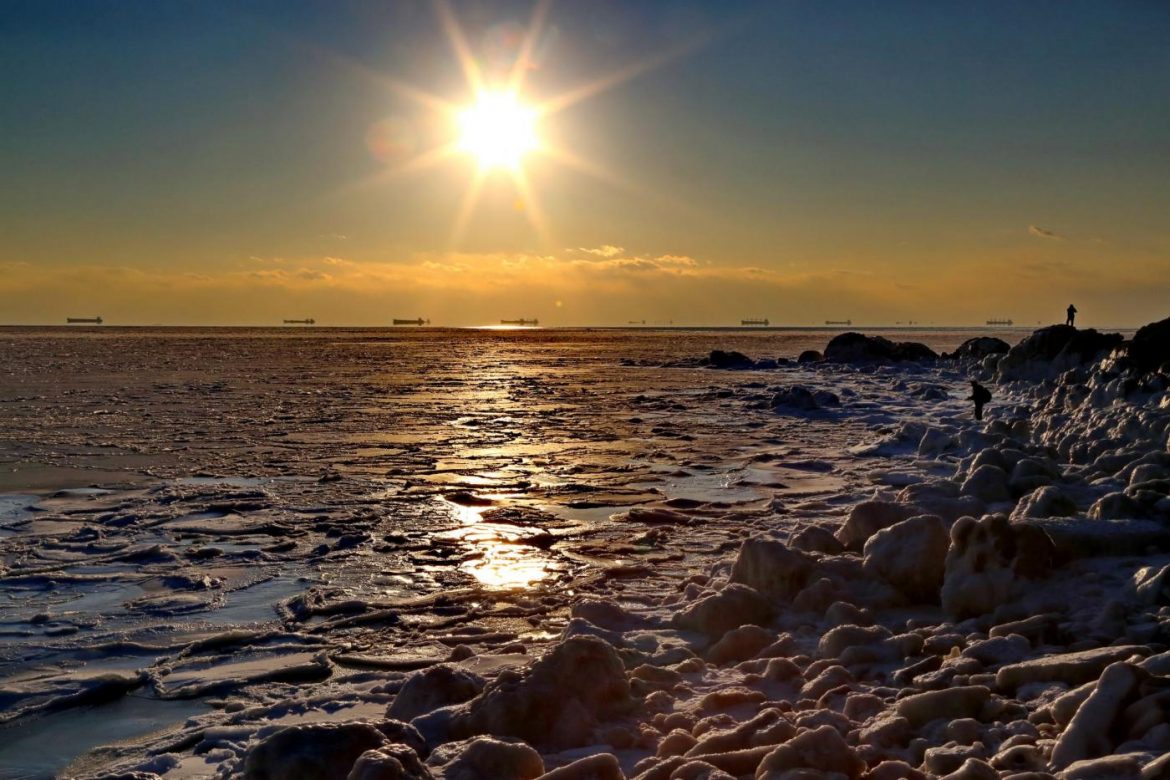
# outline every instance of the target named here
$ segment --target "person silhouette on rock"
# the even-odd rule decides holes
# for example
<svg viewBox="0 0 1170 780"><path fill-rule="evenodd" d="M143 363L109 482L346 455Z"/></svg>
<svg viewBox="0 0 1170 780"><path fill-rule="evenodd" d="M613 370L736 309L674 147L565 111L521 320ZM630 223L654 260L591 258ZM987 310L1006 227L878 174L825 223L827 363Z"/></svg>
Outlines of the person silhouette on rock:
<svg viewBox="0 0 1170 780"><path fill-rule="evenodd" d="M1067 315L1066 324L1068 326L1074 326L1075 317L1077 313L1077 309L1074 305L1070 303L1066 311Z"/></svg>
<svg viewBox="0 0 1170 780"><path fill-rule="evenodd" d="M974 416L976 420L982 420L983 406L991 400L991 394L989 390L974 380L971 380L972 394L968 399L974 401Z"/></svg>

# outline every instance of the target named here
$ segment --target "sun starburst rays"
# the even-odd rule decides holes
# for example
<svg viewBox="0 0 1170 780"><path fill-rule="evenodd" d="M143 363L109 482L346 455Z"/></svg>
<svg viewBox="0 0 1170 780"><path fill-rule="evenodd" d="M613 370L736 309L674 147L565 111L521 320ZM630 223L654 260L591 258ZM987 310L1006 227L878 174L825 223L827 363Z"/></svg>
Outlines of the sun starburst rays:
<svg viewBox="0 0 1170 780"><path fill-rule="evenodd" d="M541 120L678 58L695 49L702 41L693 41L644 58L594 80L537 103L527 103L523 96L526 78L534 68L534 59L550 7L549 0L537 1L508 72L493 82L484 72L448 0L435 0L434 6L442 28L472 96L472 104L463 106L407 83L356 65L393 93L419 105L445 122L455 138L392 164L356 186L363 188L441 165L461 157L472 161L474 165L456 211L449 242L454 246L465 236L489 179L498 171L506 174L516 192L518 206L541 241L553 246L553 236L533 183L525 168L530 158L543 158L611 185L663 202L670 200L629 183L597 163L583 159L542 137L539 127Z"/></svg>

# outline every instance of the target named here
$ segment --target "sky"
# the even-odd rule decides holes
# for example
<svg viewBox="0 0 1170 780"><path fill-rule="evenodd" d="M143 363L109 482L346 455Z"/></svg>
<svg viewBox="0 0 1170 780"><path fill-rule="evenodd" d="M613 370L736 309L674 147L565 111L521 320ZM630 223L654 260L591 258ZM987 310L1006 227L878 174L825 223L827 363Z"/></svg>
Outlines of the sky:
<svg viewBox="0 0 1170 780"><path fill-rule="evenodd" d="M108 324L278 324L285 318L313 317L321 325L383 325L408 316L455 327L534 317L546 325L735 324L743 317L767 317L774 324L981 324L991 317L1050 324L1075 302L1081 326L1124 327L1170 317L1170 3L1153 0L954 2L599 0L537 4L509 0L338 2L295 0L0 0L0 324L54 324L70 316L103 316ZM512 168L484 169L474 155L448 148L459 140L458 110L474 104L480 87L497 90L520 78L520 102L538 108L540 145Z"/></svg>

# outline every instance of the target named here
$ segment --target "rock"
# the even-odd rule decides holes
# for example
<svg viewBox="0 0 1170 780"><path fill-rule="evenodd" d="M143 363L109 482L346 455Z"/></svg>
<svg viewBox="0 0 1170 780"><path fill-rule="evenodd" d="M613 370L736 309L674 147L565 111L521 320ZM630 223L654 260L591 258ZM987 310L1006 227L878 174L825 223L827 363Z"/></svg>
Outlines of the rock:
<svg viewBox="0 0 1170 780"><path fill-rule="evenodd" d="M479 737L472 739L444 744L435 749L426 763L436 770L444 780L531 780L544 774L544 764L539 754L531 747L519 741L506 741L492 737Z"/></svg>
<svg viewBox="0 0 1170 780"><path fill-rule="evenodd" d="M936 719L978 718L990 698L990 689L980 685L974 685L927 691L899 699L894 706L897 715L904 718L914 727L920 727Z"/></svg>
<svg viewBox="0 0 1170 780"><path fill-rule="evenodd" d="M928 428L920 439L917 450L919 455L925 457L935 457L946 451L954 449L959 444L954 436L946 431L936 428Z"/></svg>
<svg viewBox="0 0 1170 780"><path fill-rule="evenodd" d="M914 603L937 603L943 580L946 556L949 546L949 534L941 519L933 515L919 515L878 531L865 542L863 553L863 567L867 573L884 579Z"/></svg>
<svg viewBox="0 0 1170 780"><path fill-rule="evenodd" d="M1047 767L1047 763L1041 750L1034 745L1026 744L1018 744L1007 748L996 754L990 761L991 767L1004 772L1027 772L1042 771Z"/></svg>
<svg viewBox="0 0 1170 780"><path fill-rule="evenodd" d="M847 624L833 628L822 636L818 643L817 654L822 659L838 659L849 648L853 647L878 644L890 638L892 633L883 626L863 626Z"/></svg>
<svg viewBox="0 0 1170 780"><path fill-rule="evenodd" d="M1133 755L1115 755L1076 762L1057 775L1058 780L1143 780L1144 777L1138 757Z"/></svg>
<svg viewBox="0 0 1170 780"><path fill-rule="evenodd" d="M825 360L831 362L856 363L916 361L937 359L938 355L923 344L912 342L894 342L879 336L871 337L855 332L847 332L838 335L831 339L824 351Z"/></svg>
<svg viewBox="0 0 1170 780"><path fill-rule="evenodd" d="M744 540L732 569L730 577L731 582L749 586L765 596L788 602L806 585L815 567L815 560L801 551L791 549L781 542L758 537Z"/></svg>
<svg viewBox="0 0 1170 780"><path fill-rule="evenodd" d="M1113 751L1114 745L1109 736L1114 723L1128 700L1135 692L1144 675L1139 668L1124 662L1116 662L1106 668L1089 696L1078 709L1068 727L1060 737L1052 752L1051 764L1058 769L1062 769L1077 761L1102 756Z"/></svg>
<svg viewBox="0 0 1170 780"><path fill-rule="evenodd" d="M570 615L575 618L581 618L597 626L614 631L622 631L628 629L633 621L633 617L617 604L597 599L584 599L572 605Z"/></svg>
<svg viewBox="0 0 1170 780"><path fill-rule="evenodd" d="M680 766L671 773L670 780L736 780L733 776L709 763L704 761L688 761Z"/></svg>
<svg viewBox="0 0 1170 780"><path fill-rule="evenodd" d="M659 742L656 752L657 757L664 758L679 755L683 755L696 745L698 741L690 732L683 729L674 729Z"/></svg>
<svg viewBox="0 0 1170 780"><path fill-rule="evenodd" d="M996 674L996 687L1001 690L1013 691L1023 685L1036 682L1056 681L1075 686L1097 679L1105 668L1114 662L1126 660L1134 656L1144 657L1150 654L1150 648L1139 645L1113 645L1093 649L1045 656L1002 667Z"/></svg>
<svg viewBox="0 0 1170 780"><path fill-rule="evenodd" d="M1025 636L1015 635L1008 635L974 642L966 647L961 653L962 657L975 659L985 667L990 667L1022 661L1031 654L1031 644Z"/></svg>
<svg viewBox="0 0 1170 780"><path fill-rule="evenodd" d="M406 681L386 712L386 717L407 721L446 705L459 703L469 700L481 692L484 686L484 679L463 668L445 663L436 665L412 674Z"/></svg>
<svg viewBox="0 0 1170 780"><path fill-rule="evenodd" d="M886 713L870 721L860 730L859 737L863 744L892 748L904 745L908 743L913 733L913 729L910 723L906 718Z"/></svg>
<svg viewBox="0 0 1170 780"><path fill-rule="evenodd" d="M391 743L375 726L365 723L320 723L289 726L274 733L255 745L249 752L245 761L244 780L345 780L356 762L366 751L379 749Z"/></svg>
<svg viewBox="0 0 1170 780"><path fill-rule="evenodd" d="M941 776L939 780L999 780L999 773L993 769L990 765L981 759L968 757L963 762L959 768L947 774Z"/></svg>
<svg viewBox="0 0 1170 780"><path fill-rule="evenodd" d="M988 464L984 464L973 470L963 483L960 490L961 495L976 497L985 504L1011 501L1011 496L1008 484L1008 476L1001 468Z"/></svg>
<svg viewBox="0 0 1170 780"><path fill-rule="evenodd" d="M1163 320L1145 325L1137 331L1126 349L1126 356L1137 371L1141 373L1148 373L1163 368L1170 360L1170 317Z"/></svg>
<svg viewBox="0 0 1170 780"><path fill-rule="evenodd" d="M804 411L811 411L821 408L811 390L799 385L794 385L780 390L771 397L770 406L774 409L792 409Z"/></svg>
<svg viewBox="0 0 1170 780"><path fill-rule="evenodd" d="M836 772L852 780L856 780L865 769L865 764L845 741L838 731L830 726L827 725L799 734L767 754L756 769L755 780L771 780L779 777L789 769L812 769L827 773Z"/></svg>
<svg viewBox="0 0 1170 780"><path fill-rule="evenodd" d="M708 650L707 656L709 662L720 666L753 658L776 640L776 634L758 626L749 624L726 632L720 640Z"/></svg>
<svg viewBox="0 0 1170 780"><path fill-rule="evenodd" d="M772 604L755 589L739 583L732 583L716 593L698 600L672 617L672 623L679 628L700 632L716 640L729 630L748 624L764 624L770 622L773 612Z"/></svg>
<svg viewBox="0 0 1170 780"><path fill-rule="evenodd" d="M855 682L854 676L845 668L839 665L832 665L827 667L800 689L801 698L816 700L829 691L842 686L849 685Z"/></svg>
<svg viewBox="0 0 1170 780"><path fill-rule="evenodd" d="M1011 525L1003 515L988 515L977 521L969 516L961 518L952 526L950 546L946 556L943 583L940 594L943 607L956 620L990 613L1015 597L1022 586L1022 578L1043 576L1051 565L1054 550L1051 539L1041 530L1024 524Z"/></svg>
<svg viewBox="0 0 1170 780"><path fill-rule="evenodd" d="M367 751L360 756L345 780L433 780L433 776L429 770L421 761L415 751L407 746L395 744L380 749Z"/></svg>
<svg viewBox="0 0 1170 780"><path fill-rule="evenodd" d="M849 550L861 551L865 543L874 533L920 513L914 505L878 500L862 501L853 507L845 523L836 533L837 539Z"/></svg>
<svg viewBox="0 0 1170 780"><path fill-rule="evenodd" d="M909 395L922 401L940 401L949 399L950 395L943 386L935 383L922 382L910 383Z"/></svg>
<svg viewBox="0 0 1170 780"><path fill-rule="evenodd" d="M1120 334L1102 334L1093 329L1079 330L1071 326L1055 325L1036 331L1008 351L997 364L996 379L1000 382L1019 380L1037 381L1056 378L1065 372L1092 362L1121 344L1124 340Z"/></svg>
<svg viewBox="0 0 1170 780"><path fill-rule="evenodd" d="M1147 566L1139 568L1134 574L1131 581L1132 601L1139 605L1147 607L1156 607L1170 605L1170 563L1161 567Z"/></svg>
<svg viewBox="0 0 1170 780"><path fill-rule="evenodd" d="M1123 492L1112 492L1101 497L1091 506L1088 512L1088 517L1093 520L1108 520L1128 518L1143 518L1146 513L1140 503Z"/></svg>
<svg viewBox="0 0 1170 780"><path fill-rule="evenodd" d="M813 350L806 350L801 352L797 359L798 364L803 364L821 362L824 360L824 356L819 351Z"/></svg>
<svg viewBox="0 0 1170 780"><path fill-rule="evenodd" d="M467 705L467 711L457 724L457 732L465 735L484 734L518 737L534 744L560 748L577 747L589 743L590 735L598 721L625 713L633 704L623 663L614 648L596 637L576 636L564 641L522 673L503 672Z"/></svg>
<svg viewBox="0 0 1170 780"><path fill-rule="evenodd" d="M1024 497L1017 505L1012 514L1012 520L1036 518L1044 518L1058 516L1065 517L1074 515L1077 511L1077 504L1061 489L1053 484L1038 488Z"/></svg>
<svg viewBox="0 0 1170 780"><path fill-rule="evenodd" d="M791 538L790 547L806 552L819 552L834 555L844 551L844 547L830 531L818 526L806 526Z"/></svg>
<svg viewBox="0 0 1170 780"><path fill-rule="evenodd" d="M946 780L999 780L999 774L979 758L984 754L983 746L957 745L941 747L929 747L923 758L922 767L928 772Z"/></svg>
<svg viewBox="0 0 1170 780"><path fill-rule="evenodd" d="M601 753L578 760L540 776L539 780L626 780L625 776L616 757L612 754L606 753Z"/></svg>
<svg viewBox="0 0 1170 780"><path fill-rule="evenodd" d="M1004 354L1010 350L1010 344L996 337L981 336L971 338L965 341L953 352L943 356L958 361L980 361L991 355Z"/></svg>
<svg viewBox="0 0 1170 780"><path fill-rule="evenodd" d="M871 769L865 776L865 780L928 780L924 774L903 761L895 760L884 760Z"/></svg>
<svg viewBox="0 0 1170 780"><path fill-rule="evenodd" d="M1147 555L1151 549L1170 550L1170 530L1161 521L1136 519L1114 520L1094 520L1076 516L1036 518L1027 521L1028 525L1043 531L1052 542L1055 555L1061 559L1073 559L1100 556L1114 556Z"/></svg>
<svg viewBox="0 0 1170 780"><path fill-rule="evenodd" d="M734 351L713 350L707 359L707 364L712 368L730 370L745 370L755 368L755 362L750 358L740 352Z"/></svg>
<svg viewBox="0 0 1170 780"><path fill-rule="evenodd" d="M1018 460L1012 468L1009 480L1009 487L1014 495L1022 496L1044 486L1052 483L1061 478L1061 473L1056 464L1046 459L1029 457Z"/></svg>

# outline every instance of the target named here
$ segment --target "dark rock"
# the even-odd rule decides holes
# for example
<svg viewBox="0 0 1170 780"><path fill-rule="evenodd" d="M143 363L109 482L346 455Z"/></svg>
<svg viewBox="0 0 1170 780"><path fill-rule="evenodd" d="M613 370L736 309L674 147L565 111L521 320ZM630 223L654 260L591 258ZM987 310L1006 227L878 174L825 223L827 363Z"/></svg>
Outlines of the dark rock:
<svg viewBox="0 0 1170 780"><path fill-rule="evenodd" d="M1128 346L1127 356L1137 370L1143 373L1155 371L1170 363L1170 317L1160 321L1148 324L1139 329Z"/></svg>
<svg viewBox="0 0 1170 780"><path fill-rule="evenodd" d="M590 744L591 732L600 720L624 714L632 705L629 684L622 661L616 650L604 641L592 636L575 636L567 639L523 672L504 671L467 705L467 710L455 729L467 736L482 734L517 737L534 744L563 749Z"/></svg>
<svg viewBox="0 0 1170 780"><path fill-rule="evenodd" d="M824 359L831 362L856 363L913 361L937 359L938 355L928 347L916 342L893 342L883 337L877 336L872 337L856 332L846 332L834 337L825 348Z"/></svg>
<svg viewBox="0 0 1170 780"><path fill-rule="evenodd" d="M771 603L755 589L739 583L732 583L716 593L698 600L673 616L672 623L679 628L700 632L713 639L717 639L730 630L747 624L766 625L770 620L774 611Z"/></svg>
<svg viewBox="0 0 1170 780"><path fill-rule="evenodd" d="M428 760L428 765L435 768L444 780L532 780L544 774L544 765L541 756L530 746L515 740L486 737L472 739L446 744L437 749Z"/></svg>
<svg viewBox="0 0 1170 780"><path fill-rule="evenodd" d="M981 360L990 355L1007 353L1010 349L1010 345L1002 339L986 336L972 338L965 341L953 352L944 356L954 360Z"/></svg>
<svg viewBox="0 0 1170 780"><path fill-rule="evenodd" d="M1008 351L997 366L997 381L1054 379L1067 371L1086 365L1107 354L1125 341L1120 334L1104 334L1092 329L1081 330L1065 325L1053 325L1036 331Z"/></svg>
<svg viewBox="0 0 1170 780"><path fill-rule="evenodd" d="M707 363L711 368L731 370L741 370L750 369L755 367L755 362L750 358L740 352L734 351L713 350L709 355Z"/></svg>
<svg viewBox="0 0 1170 780"><path fill-rule="evenodd" d="M366 751L379 749L391 743L375 726L365 723L319 723L291 726L280 730L265 739L250 750L245 762L244 780L345 780L354 764Z"/></svg>
<svg viewBox="0 0 1170 780"><path fill-rule="evenodd" d="M367 751L360 756L353 766L346 780L430 780L434 777L427 767L422 763L415 751L404 745L394 744L383 748Z"/></svg>
<svg viewBox="0 0 1170 780"><path fill-rule="evenodd" d="M810 411L818 409L819 405L812 391L802 386L796 385L781 390L772 397L770 404L773 409L783 408Z"/></svg>
<svg viewBox="0 0 1170 780"><path fill-rule="evenodd" d="M730 577L731 582L744 584L765 595L782 601L790 600L807 585L815 569L815 559L802 551L791 549L782 542L760 538L752 538L744 541L732 569Z"/></svg>
<svg viewBox="0 0 1170 780"><path fill-rule="evenodd" d="M408 678L387 711L387 717L408 721L440 707L469 700L481 692L485 683L481 677L465 669L448 664L439 664L413 674Z"/></svg>
<svg viewBox="0 0 1170 780"><path fill-rule="evenodd" d="M805 350L798 356L797 361L799 364L803 364L821 362L825 359L823 354L815 350Z"/></svg>

